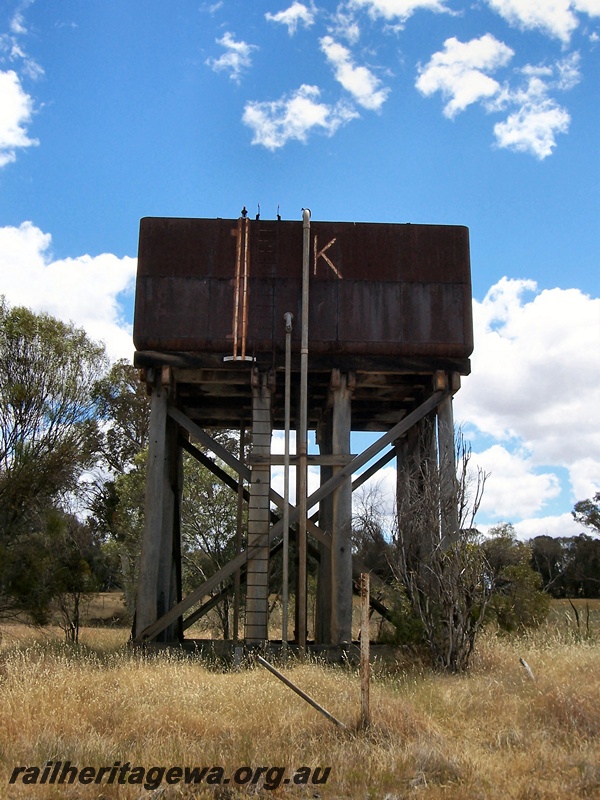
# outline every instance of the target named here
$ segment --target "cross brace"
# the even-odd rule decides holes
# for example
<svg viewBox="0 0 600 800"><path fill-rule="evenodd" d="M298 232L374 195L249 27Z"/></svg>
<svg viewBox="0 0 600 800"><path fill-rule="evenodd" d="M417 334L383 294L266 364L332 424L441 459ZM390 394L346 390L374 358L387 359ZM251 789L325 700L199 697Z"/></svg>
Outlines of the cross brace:
<svg viewBox="0 0 600 800"><path fill-rule="evenodd" d="M370 461L385 447L404 434L415 424L437 407L449 394L446 389L435 392L421 404L365 450L354 458L307 498L306 508L309 509L331 494L344 480ZM250 550L240 553L168 611L160 618L141 632L134 641L138 643L151 640L179 618L186 611L231 575L248 560L252 558L254 553ZM172 407L167 411L170 417L235 470L242 479L250 481L251 471L201 428L178 409ZM327 546L331 547L331 537L315 525L311 520L307 520L309 533ZM260 542L260 546L270 545L283 529L283 520L279 520L270 530L264 542ZM268 496L279 508L283 508L284 499L271 488ZM300 510L290 504L289 521L291 525L298 520Z"/></svg>

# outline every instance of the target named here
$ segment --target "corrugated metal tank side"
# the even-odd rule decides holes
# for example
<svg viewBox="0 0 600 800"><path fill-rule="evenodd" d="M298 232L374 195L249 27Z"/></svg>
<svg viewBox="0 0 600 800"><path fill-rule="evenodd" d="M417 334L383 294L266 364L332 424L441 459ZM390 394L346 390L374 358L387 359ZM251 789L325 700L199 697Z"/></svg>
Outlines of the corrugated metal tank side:
<svg viewBox="0 0 600 800"><path fill-rule="evenodd" d="M311 223L311 273L309 337L311 353L468 358L473 348L469 239L468 229L460 226L332 222ZM203 352L227 355L231 350L239 220L143 218L140 229L133 342L138 350ZM302 222L248 220L248 350L254 352L278 350L284 347L283 314L290 310L300 319L302 244ZM295 325L293 344L297 350L301 333Z"/></svg>

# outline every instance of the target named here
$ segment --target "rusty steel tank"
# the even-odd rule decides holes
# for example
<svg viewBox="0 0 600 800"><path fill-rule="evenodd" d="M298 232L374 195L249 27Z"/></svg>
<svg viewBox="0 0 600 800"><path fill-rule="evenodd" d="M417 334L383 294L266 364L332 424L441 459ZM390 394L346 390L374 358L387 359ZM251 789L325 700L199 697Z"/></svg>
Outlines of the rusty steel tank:
<svg viewBox="0 0 600 800"><path fill-rule="evenodd" d="M473 342L469 240L468 228L462 226L311 221L310 232L309 366L314 400L327 389L319 385L318 373L325 383L331 369L351 370L376 382L375 375L385 375L385 385L410 384L409 375L432 374L436 369L468 375ZM161 364L206 370L200 378L209 394L210 369L217 370L214 390L225 410L228 400L227 387L235 383L235 370L248 361L262 368L281 369L285 344L284 313L295 315L292 338L293 370L298 371L302 287L303 221L240 219L147 218L141 219L134 323L135 363L141 367ZM367 421L369 400L365 398L365 419L359 427L385 427L385 413L378 424ZM206 414L206 424L220 422ZM355 407L359 410L361 394L357 393ZM233 370L226 379L223 369Z"/></svg>

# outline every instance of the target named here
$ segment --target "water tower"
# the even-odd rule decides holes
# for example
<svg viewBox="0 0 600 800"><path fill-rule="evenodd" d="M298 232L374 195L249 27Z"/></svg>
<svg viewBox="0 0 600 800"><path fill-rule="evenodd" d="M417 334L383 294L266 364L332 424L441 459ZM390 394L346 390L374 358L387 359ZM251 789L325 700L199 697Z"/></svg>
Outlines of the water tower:
<svg viewBox="0 0 600 800"><path fill-rule="evenodd" d="M442 464L452 472L454 451L452 397L460 385L460 376L468 374L473 343L468 228L457 226L312 221L307 211L301 220L225 219L146 218L141 221L134 325L135 365L142 369L152 399L145 519L133 640L179 642L193 622L233 586L239 599L241 582L245 582L245 642L253 646L269 639L269 570L274 549L287 544L290 528L297 539L299 556L293 626L295 643L306 646L306 548L319 553L319 570L315 641L342 646L351 640L353 579L359 568L351 553L352 490L395 458L399 476L418 452L421 426L433 423L434 447ZM223 568L184 598L181 584L180 509L183 448L192 453L229 484L248 505L247 530L240 532L239 553ZM251 454L246 464L220 446L210 432L216 428L238 429L251 435ZM271 466L285 463L297 468L298 502L293 507L270 486ZM298 453L287 456L271 455L272 431L287 428L298 432ZM362 453L350 454L350 431L379 431L379 439ZM306 470L310 464L320 467L321 485L307 499ZM308 454L304 443L307 431L315 430L320 454ZM207 450L230 467L237 478L224 474Z"/></svg>

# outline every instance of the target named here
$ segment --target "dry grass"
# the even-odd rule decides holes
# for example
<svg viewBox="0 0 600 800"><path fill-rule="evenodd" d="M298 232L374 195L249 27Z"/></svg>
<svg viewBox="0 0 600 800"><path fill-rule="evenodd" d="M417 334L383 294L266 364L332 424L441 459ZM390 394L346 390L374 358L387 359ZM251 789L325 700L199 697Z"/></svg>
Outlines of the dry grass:
<svg viewBox="0 0 600 800"><path fill-rule="evenodd" d="M135 785L47 786L8 785L14 765L42 766L49 760L70 760L74 765L110 766L117 761L147 766L221 765L231 775L239 766L332 767L327 785L261 790L264 797L380 798L541 800L600 797L600 652L596 635L587 639L565 630L562 622L524 638L498 638L489 633L482 639L469 676L444 676L415 668L376 667L372 689L373 725L368 731L341 732L260 667L223 674L198 661L167 654L146 658L125 649L126 631L85 629L80 649L67 648L58 637L5 628L0 660L0 798L170 798L259 796L259 790L193 790L181 784L149 791ZM354 727L359 713L359 679L353 670L314 664L288 666L284 672L339 719ZM521 657L531 666L535 683L518 661Z"/></svg>

